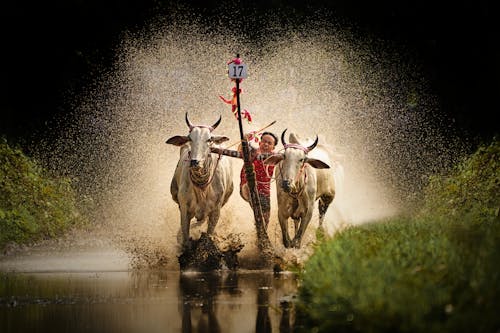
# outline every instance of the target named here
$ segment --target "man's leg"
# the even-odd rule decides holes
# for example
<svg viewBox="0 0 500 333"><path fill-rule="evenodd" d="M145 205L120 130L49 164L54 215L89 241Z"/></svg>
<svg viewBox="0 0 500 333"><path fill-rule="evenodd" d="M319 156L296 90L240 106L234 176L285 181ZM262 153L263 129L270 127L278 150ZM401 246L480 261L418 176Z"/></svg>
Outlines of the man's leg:
<svg viewBox="0 0 500 333"><path fill-rule="evenodd" d="M269 223L270 215L270 197L265 194L259 193L258 194L264 221L264 225L266 230ZM252 203L250 199L250 196L248 184L245 184L240 187L240 194L242 198L246 201L250 203L252 207Z"/></svg>
<svg viewBox="0 0 500 333"><path fill-rule="evenodd" d="M263 215L265 229L267 230L267 227L269 223L270 215L270 197L265 194L259 193L259 200L260 202Z"/></svg>

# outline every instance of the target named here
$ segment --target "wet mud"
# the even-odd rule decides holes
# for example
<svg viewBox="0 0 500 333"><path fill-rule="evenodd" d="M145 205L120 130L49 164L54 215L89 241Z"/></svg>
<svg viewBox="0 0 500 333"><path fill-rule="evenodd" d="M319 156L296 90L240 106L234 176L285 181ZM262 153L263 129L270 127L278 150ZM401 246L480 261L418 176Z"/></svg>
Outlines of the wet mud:
<svg viewBox="0 0 500 333"><path fill-rule="evenodd" d="M191 238L189 247L184 250L178 258L181 271L190 270L204 272L226 268L226 269L235 270L239 267L238 253L243 249L244 245L238 237L234 235L230 235L227 239L220 239L211 236L206 233L202 233L199 239L195 240Z"/></svg>

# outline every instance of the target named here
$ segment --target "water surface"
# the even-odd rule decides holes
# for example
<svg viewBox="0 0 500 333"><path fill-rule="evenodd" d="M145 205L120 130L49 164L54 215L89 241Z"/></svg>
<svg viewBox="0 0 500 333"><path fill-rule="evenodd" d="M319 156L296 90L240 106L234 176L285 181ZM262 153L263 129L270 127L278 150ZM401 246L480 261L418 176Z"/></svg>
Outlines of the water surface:
<svg viewBox="0 0 500 333"><path fill-rule="evenodd" d="M270 271L228 271L205 273L181 273L177 271L148 270L142 271L87 272L56 272L0 273L0 332L285 332L293 330L293 300L298 285L295 275L287 272L277 274Z"/></svg>

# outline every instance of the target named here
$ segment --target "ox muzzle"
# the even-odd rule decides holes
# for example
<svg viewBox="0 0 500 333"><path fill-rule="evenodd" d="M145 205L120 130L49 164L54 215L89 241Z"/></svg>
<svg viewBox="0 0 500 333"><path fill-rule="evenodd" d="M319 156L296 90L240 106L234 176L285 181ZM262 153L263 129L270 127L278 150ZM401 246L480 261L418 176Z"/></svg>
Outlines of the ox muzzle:
<svg viewBox="0 0 500 333"><path fill-rule="evenodd" d="M287 193L290 193L292 190L292 188L290 180L282 180L281 185L282 189Z"/></svg>

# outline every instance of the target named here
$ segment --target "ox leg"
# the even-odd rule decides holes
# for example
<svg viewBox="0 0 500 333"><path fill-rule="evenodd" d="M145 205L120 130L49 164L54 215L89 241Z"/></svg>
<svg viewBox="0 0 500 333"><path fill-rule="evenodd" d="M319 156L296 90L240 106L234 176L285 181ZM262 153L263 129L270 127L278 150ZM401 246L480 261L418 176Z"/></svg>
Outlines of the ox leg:
<svg viewBox="0 0 500 333"><path fill-rule="evenodd" d="M290 237L288 231L288 217L287 217L282 214L278 214L279 222L282 233L282 240L285 247L286 248L290 248L291 246L291 242Z"/></svg>
<svg viewBox="0 0 500 333"><path fill-rule="evenodd" d="M182 245L183 249L189 249L190 247L190 240L189 235L190 227L190 223L193 216L189 216L191 215L186 211L181 210L181 223L182 241Z"/></svg>
<svg viewBox="0 0 500 333"><path fill-rule="evenodd" d="M302 247L301 246L301 241L304 234L311 219L312 215L312 209L309 209L307 213L301 219L301 221L298 232L296 234L292 242L293 247L298 248Z"/></svg>
<svg viewBox="0 0 500 333"><path fill-rule="evenodd" d="M294 224L294 235L297 235L300 224L300 212L298 212L298 209L299 205L298 200L294 200L293 205L292 212L293 212L291 217L292 217Z"/></svg>
<svg viewBox="0 0 500 333"><path fill-rule="evenodd" d="M207 233L208 235L212 235L213 234L218 221L220 216L220 213L217 209L214 213L213 211L209 216L208 221Z"/></svg>
<svg viewBox="0 0 500 333"><path fill-rule="evenodd" d="M298 231L300 224L300 218L293 218L294 226L294 233L295 235L299 232Z"/></svg>
<svg viewBox="0 0 500 333"><path fill-rule="evenodd" d="M333 199L333 196L326 195L322 195L324 196L321 196L318 202L319 216L319 228L323 230L323 226L324 218L329 206L332 202L334 198Z"/></svg>

